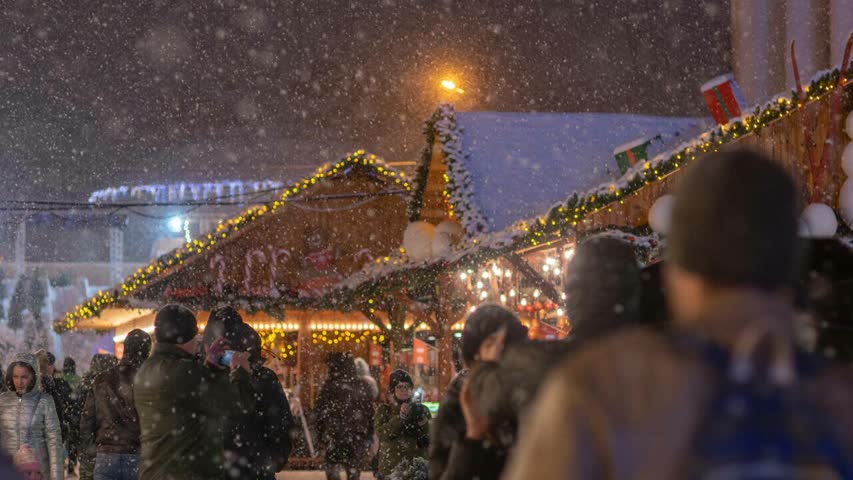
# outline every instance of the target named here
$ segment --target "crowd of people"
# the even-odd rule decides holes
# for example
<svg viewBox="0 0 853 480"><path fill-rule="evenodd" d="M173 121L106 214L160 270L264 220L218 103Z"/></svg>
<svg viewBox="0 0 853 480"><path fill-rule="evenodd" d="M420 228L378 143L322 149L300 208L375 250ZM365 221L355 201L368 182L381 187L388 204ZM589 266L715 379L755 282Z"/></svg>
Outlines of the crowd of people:
<svg viewBox="0 0 853 480"><path fill-rule="evenodd" d="M344 352L329 355L328 374L314 408L315 429L329 480L355 480L366 470L383 480L597 479L666 479L699 478L752 479L853 478L853 374L848 366L811 352L801 344L794 301L802 247L797 235L798 189L789 175L772 161L750 150L714 154L689 167L678 185L663 270L666 299L672 320L645 317L642 305L643 274L632 246L614 237L592 236L579 243L563 282L572 330L566 341L533 341L517 315L499 304L483 304L467 317L461 340L461 368L446 392L436 417L414 397L415 379L399 368L379 383L364 361ZM275 373L264 365L261 338L230 306L212 312L202 337L193 311L170 304L157 312L153 339L140 329L126 335L123 358L96 354L90 371L80 380L73 361L67 358L60 373L50 352L21 353L10 362L0 403L0 446L9 461L0 463L1 478L59 479L79 461L80 478L164 480L228 479L271 480L288 464L294 424L289 402Z"/></svg>

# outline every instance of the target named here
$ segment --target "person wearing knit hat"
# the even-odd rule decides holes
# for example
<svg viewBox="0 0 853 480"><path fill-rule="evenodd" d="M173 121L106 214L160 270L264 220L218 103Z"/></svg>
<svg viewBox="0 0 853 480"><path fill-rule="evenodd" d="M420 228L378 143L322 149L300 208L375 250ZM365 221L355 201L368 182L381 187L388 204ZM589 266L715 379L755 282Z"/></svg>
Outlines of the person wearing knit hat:
<svg viewBox="0 0 853 480"><path fill-rule="evenodd" d="M699 315L709 301L714 301L718 293L736 290L751 289L770 293L792 288L798 268L801 247L797 234L797 221L800 204L796 187L787 172L761 154L745 151L717 153L710 161L699 162L681 181L673 208L665 262L667 286L672 293L668 299L676 317L693 317Z"/></svg>
<svg viewBox="0 0 853 480"><path fill-rule="evenodd" d="M224 478L224 421L231 412L254 409L256 391L251 384L251 369L248 352L234 352L229 366L221 365L221 357L228 346L223 337L214 341L203 360L197 356L198 329L193 312L179 305L169 305L162 308L155 317L155 344L151 355L140 366L133 382L133 402L139 418L141 449L140 480L168 479ZM143 355L134 355L138 361Z"/></svg>
<svg viewBox="0 0 853 480"><path fill-rule="evenodd" d="M244 322L242 317L236 309L230 306L225 306L212 311L208 319L203 336L203 344L205 349L209 348L212 343L218 338L223 337L233 344L240 336L241 326Z"/></svg>
<svg viewBox="0 0 853 480"><path fill-rule="evenodd" d="M183 345L194 341L199 331L195 316L192 311L180 305L173 304L165 306L158 311L155 317L155 338L158 343L168 344ZM195 351L195 344L187 346Z"/></svg>
<svg viewBox="0 0 853 480"><path fill-rule="evenodd" d="M410 374L403 370L399 369L391 373L389 384L389 401L380 405L375 418L375 428L379 441L378 457L379 473L383 478L387 478L398 464L404 461L411 460L417 457L425 458L427 454L426 448L429 442L429 426L431 415L428 409L422 404L412 402L414 383Z"/></svg>
<svg viewBox="0 0 853 480"><path fill-rule="evenodd" d="M832 458L853 459L853 415L844 399L853 398L853 377L846 369L803 358L803 364L817 367L801 376L800 362L793 362L795 314L791 295L800 249L797 234L799 191L783 167L761 154L741 149L706 155L688 166L677 183L664 267L667 300L676 325L667 336L652 330L628 330L591 343L553 372L526 421L512 461L503 478L514 480L534 478L587 478L592 470L620 479L748 476L767 467L788 477L813 478L818 470L822 476L843 478L825 456L802 458L800 452L834 451ZM764 455L782 443L796 446L792 455ZM561 444L560 456L541 455ZM758 390L761 396L762 411L754 412ZM717 457L704 464L696 460L709 460L709 450L717 451ZM732 398L738 399L738 409L730 408Z"/></svg>

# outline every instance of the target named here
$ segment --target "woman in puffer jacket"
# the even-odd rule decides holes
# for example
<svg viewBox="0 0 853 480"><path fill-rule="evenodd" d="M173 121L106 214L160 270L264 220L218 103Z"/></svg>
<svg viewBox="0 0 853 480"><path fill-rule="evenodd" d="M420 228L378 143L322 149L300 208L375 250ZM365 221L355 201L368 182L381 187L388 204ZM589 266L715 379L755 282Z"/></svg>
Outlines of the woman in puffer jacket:
<svg viewBox="0 0 853 480"><path fill-rule="evenodd" d="M18 354L9 366L6 375L6 385L9 390L0 394L0 446L6 454L13 457L25 446L34 452L41 467L42 478L46 480L64 480L63 450L60 424L54 402L50 395L40 392L41 376L35 356L31 354Z"/></svg>

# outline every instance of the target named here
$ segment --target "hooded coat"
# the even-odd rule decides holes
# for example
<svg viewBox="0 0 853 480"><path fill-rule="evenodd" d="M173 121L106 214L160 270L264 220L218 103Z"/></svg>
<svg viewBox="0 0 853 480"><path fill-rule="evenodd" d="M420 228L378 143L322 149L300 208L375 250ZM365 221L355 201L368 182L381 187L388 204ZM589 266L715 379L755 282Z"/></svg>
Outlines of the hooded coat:
<svg viewBox="0 0 853 480"><path fill-rule="evenodd" d="M38 387L41 383L41 371L33 354L17 354L7 370L6 382L8 390L0 394L0 444L7 455L14 456L22 444L28 444L35 452L41 465L43 478L51 480L62 480L64 476L64 461L61 428L55 404L51 396L40 391ZM35 373L34 387L20 398L15 391L12 381L13 365L18 362L29 365Z"/></svg>
<svg viewBox="0 0 853 480"><path fill-rule="evenodd" d="M316 405L318 437L321 443L326 446L326 465L343 465L351 467L360 465L368 453L368 448L374 432L374 419L375 409L370 391L366 383L357 376L352 359L337 354L330 362L329 376L322 388Z"/></svg>

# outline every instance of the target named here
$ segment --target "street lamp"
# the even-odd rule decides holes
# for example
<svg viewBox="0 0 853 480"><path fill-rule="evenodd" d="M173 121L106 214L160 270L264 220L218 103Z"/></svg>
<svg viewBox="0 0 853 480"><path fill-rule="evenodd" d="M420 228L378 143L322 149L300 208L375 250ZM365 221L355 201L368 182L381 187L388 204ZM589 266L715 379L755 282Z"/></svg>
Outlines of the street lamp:
<svg viewBox="0 0 853 480"><path fill-rule="evenodd" d="M441 81L441 87L447 90L455 92L460 94L464 93L464 90L458 87L455 82L449 79L445 79Z"/></svg>
<svg viewBox="0 0 853 480"><path fill-rule="evenodd" d="M168 219L167 226L170 232L174 233L178 233L182 232L184 224L184 219L180 216L175 216Z"/></svg>

